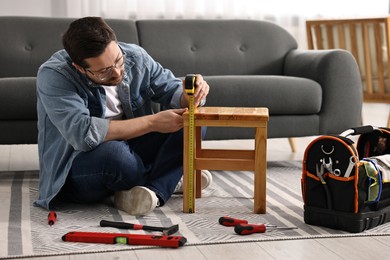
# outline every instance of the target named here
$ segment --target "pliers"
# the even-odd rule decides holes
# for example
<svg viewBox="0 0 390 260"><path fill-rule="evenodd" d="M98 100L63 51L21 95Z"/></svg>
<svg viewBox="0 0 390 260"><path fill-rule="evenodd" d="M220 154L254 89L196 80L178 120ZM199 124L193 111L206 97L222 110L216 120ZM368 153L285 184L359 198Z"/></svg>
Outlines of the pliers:
<svg viewBox="0 0 390 260"><path fill-rule="evenodd" d="M324 166L322 163L320 166L320 170L317 163L316 165L316 174L319 178L325 191L327 200L327 205L328 209L332 209L332 201L330 192L329 187L328 187L326 182L323 177L324 171Z"/></svg>

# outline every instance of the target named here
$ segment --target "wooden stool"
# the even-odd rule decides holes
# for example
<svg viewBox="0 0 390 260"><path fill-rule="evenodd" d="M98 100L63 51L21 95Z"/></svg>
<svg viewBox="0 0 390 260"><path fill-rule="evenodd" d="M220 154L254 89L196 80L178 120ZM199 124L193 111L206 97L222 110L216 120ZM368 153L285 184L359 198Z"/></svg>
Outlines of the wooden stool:
<svg viewBox="0 0 390 260"><path fill-rule="evenodd" d="M200 170L213 170L254 171L254 213L262 214L266 213L266 164L267 142L267 124L269 117L267 108L218 107L202 107L195 109L194 154L194 161L193 163L195 172L193 184L194 197L201 198L201 185ZM250 127L255 128L255 145L254 150L237 150L231 149L227 150L221 149L202 149L201 126L220 127ZM183 185L183 212L189 212L189 189L188 185L189 135L189 112L183 114L184 122L184 132ZM195 198L192 198L194 202L193 209L195 213Z"/></svg>

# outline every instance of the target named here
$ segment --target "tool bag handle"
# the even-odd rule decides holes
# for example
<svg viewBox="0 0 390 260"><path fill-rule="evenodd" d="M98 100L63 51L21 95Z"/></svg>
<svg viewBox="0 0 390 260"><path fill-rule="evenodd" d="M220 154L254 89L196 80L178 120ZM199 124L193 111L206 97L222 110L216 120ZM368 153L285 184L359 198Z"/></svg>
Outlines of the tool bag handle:
<svg viewBox="0 0 390 260"><path fill-rule="evenodd" d="M379 129L376 127L374 127L370 125L365 125L367 126L362 126L348 129L341 133L340 136L346 137L352 135L359 135L372 133L375 129Z"/></svg>

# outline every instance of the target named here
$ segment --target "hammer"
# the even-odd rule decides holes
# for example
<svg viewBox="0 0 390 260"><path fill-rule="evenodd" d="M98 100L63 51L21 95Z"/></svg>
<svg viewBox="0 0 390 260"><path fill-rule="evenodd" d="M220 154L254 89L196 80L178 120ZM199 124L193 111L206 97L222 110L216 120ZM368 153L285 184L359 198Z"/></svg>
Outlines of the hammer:
<svg viewBox="0 0 390 260"><path fill-rule="evenodd" d="M121 229L145 230L148 231L159 231L163 233L163 235L167 235L167 236L171 235L175 233L179 230L179 228L178 224L168 227L160 227L143 225L139 224L135 224L123 222L116 222L104 220L100 220L100 226L103 227L113 227Z"/></svg>

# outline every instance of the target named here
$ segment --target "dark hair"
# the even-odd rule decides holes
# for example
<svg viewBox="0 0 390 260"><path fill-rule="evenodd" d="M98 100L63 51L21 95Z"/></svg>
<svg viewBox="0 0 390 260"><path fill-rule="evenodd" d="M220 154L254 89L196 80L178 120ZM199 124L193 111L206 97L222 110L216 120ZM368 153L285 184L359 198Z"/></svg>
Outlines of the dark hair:
<svg viewBox="0 0 390 260"><path fill-rule="evenodd" d="M85 59L99 56L103 53L109 43L116 40L116 36L114 32L101 17L86 17L73 21L70 25L68 29L63 35L62 40L63 45L73 62L82 67L87 68L90 66L85 61Z"/></svg>

